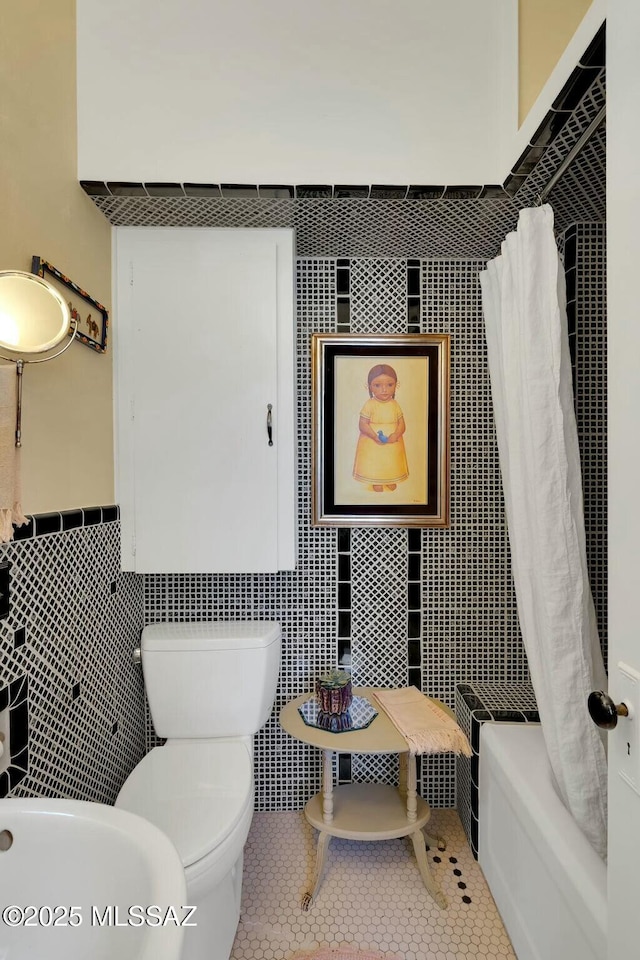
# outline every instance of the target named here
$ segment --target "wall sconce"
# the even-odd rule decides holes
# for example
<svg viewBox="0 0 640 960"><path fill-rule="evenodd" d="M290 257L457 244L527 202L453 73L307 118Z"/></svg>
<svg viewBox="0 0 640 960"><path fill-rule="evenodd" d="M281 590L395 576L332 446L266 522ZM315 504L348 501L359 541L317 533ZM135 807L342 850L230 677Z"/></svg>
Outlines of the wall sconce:
<svg viewBox="0 0 640 960"><path fill-rule="evenodd" d="M45 362L62 354L73 343L78 322L72 318L68 304L49 282L33 274L20 271L0 271L0 358L16 363L17 385L17 409L15 443L16 447L21 447L22 380L24 364Z"/></svg>

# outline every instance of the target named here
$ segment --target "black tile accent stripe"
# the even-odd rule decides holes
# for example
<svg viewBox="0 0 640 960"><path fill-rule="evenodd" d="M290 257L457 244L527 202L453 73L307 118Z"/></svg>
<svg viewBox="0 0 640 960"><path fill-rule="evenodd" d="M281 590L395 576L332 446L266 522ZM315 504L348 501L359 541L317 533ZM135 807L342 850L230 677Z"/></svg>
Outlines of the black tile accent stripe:
<svg viewBox="0 0 640 960"><path fill-rule="evenodd" d="M408 684L423 690L423 669L422 648L423 642L422 609L423 592L422 579L423 562L422 551L422 530L408 528L407 533L407 621L407 672ZM420 260L412 258L407 260L407 330L409 334L419 334L422 329L422 277ZM420 774L417 783L422 783Z"/></svg>
<svg viewBox="0 0 640 960"><path fill-rule="evenodd" d="M337 532L337 544L339 553L349 553L351 546L351 532L350 528L340 528Z"/></svg>
<svg viewBox="0 0 640 960"><path fill-rule="evenodd" d="M587 49L580 62L583 66L604 67L606 63L606 50L605 46L606 32L606 24L603 24Z"/></svg>
<svg viewBox="0 0 640 960"><path fill-rule="evenodd" d="M532 147L548 147L561 131L569 117L569 113L565 111L559 111L549 110L544 118L539 125L532 137L530 143Z"/></svg>
<svg viewBox="0 0 640 960"><path fill-rule="evenodd" d="M91 197L96 196L110 196L110 192L105 182L99 181L81 180L80 185L87 195Z"/></svg>
<svg viewBox="0 0 640 960"><path fill-rule="evenodd" d="M265 185L259 185L258 190L259 196L262 198L277 199L284 199L282 198L292 199L295 195L295 187L292 185L275 185L267 184Z"/></svg>
<svg viewBox="0 0 640 960"><path fill-rule="evenodd" d="M601 67L587 67L579 64L574 70L558 96L552 105L552 109L558 111L571 111L576 107L593 82L596 78L600 71Z"/></svg>
<svg viewBox="0 0 640 960"><path fill-rule="evenodd" d="M467 185L450 185L445 188L443 199L453 199L457 200L464 199L478 199L483 189L483 185L475 185L471 186Z"/></svg>
<svg viewBox="0 0 640 960"><path fill-rule="evenodd" d="M13 537L14 541L29 539L34 536L35 526L35 518L32 516L27 516L27 523L20 526L14 526L13 533Z"/></svg>
<svg viewBox="0 0 640 960"><path fill-rule="evenodd" d="M286 185L177 183L144 183L108 182L81 180L80 185L89 197L158 197L162 198L203 197L282 199L316 199L431 200L446 199L451 200L474 199L484 197L504 197L504 191L500 184L458 185L364 185L320 184ZM555 137L570 114L569 110L555 116L562 116L562 124L554 123L552 130Z"/></svg>
<svg viewBox="0 0 640 960"><path fill-rule="evenodd" d="M220 186L216 184L190 183L185 183L183 184L185 195L189 197L221 198Z"/></svg>
<svg viewBox="0 0 640 960"><path fill-rule="evenodd" d="M258 194L258 189L257 185L239 184L232 184L224 183L220 185L223 198L256 198Z"/></svg>
<svg viewBox="0 0 640 960"><path fill-rule="evenodd" d="M83 513L81 509L71 510L61 512L62 524L62 530L64 531L83 526Z"/></svg>
<svg viewBox="0 0 640 960"><path fill-rule="evenodd" d="M406 198L408 189L407 185L402 186L380 185L372 185L370 189L369 196L372 199L399 199L401 200Z"/></svg>
<svg viewBox="0 0 640 960"><path fill-rule="evenodd" d="M338 781L341 783L346 783L351 782L351 754L338 754L337 760L338 768Z"/></svg>
<svg viewBox="0 0 640 960"><path fill-rule="evenodd" d="M420 333L421 329L421 319L422 313L421 294L422 280L419 260L411 259L407 261L407 331L409 334Z"/></svg>
<svg viewBox="0 0 640 960"><path fill-rule="evenodd" d="M337 312L337 333L346 333L350 332L351 319L350 306L350 301L348 297L338 297L336 306Z"/></svg>
<svg viewBox="0 0 640 960"><path fill-rule="evenodd" d="M524 184L527 178L526 176L515 176L511 173L506 179L504 183L504 189L509 197L513 198Z"/></svg>
<svg viewBox="0 0 640 960"><path fill-rule="evenodd" d="M351 672L352 664L352 643L351 634L352 612L352 580L351 551L352 537L350 528L338 528L336 538L337 560L337 640L336 658L340 668ZM352 766L350 754L337 754L337 774L339 783L350 783L352 779Z"/></svg>
<svg viewBox="0 0 640 960"><path fill-rule="evenodd" d="M368 185L361 185L357 186L351 185L334 185L334 197L339 198L353 198L364 199L368 198L370 189Z"/></svg>
<svg viewBox="0 0 640 960"><path fill-rule="evenodd" d="M115 196L125 197L148 196L147 192L143 183L127 182L107 182L107 186L110 193Z"/></svg>
<svg viewBox="0 0 640 960"><path fill-rule="evenodd" d="M21 526L14 526L14 533L13 540L17 541L65 531L82 526L92 526L97 524L118 521L120 517L119 507L114 504L101 507L92 507L73 510L32 515L27 516L28 524Z"/></svg>
<svg viewBox="0 0 640 960"><path fill-rule="evenodd" d="M489 185L485 185L481 191L479 199L501 199L508 200L509 196L501 184L493 184Z"/></svg>
<svg viewBox="0 0 640 960"><path fill-rule="evenodd" d="M511 174L517 177L526 176L531 173L537 163L543 156L547 147L536 145L535 146L529 145L515 163L511 169Z"/></svg>
<svg viewBox="0 0 640 960"><path fill-rule="evenodd" d="M156 182L154 183L145 183L146 192L151 197L184 197L185 194L181 183L166 183Z"/></svg>
<svg viewBox="0 0 640 960"><path fill-rule="evenodd" d="M428 200L441 199L446 189L445 185L410 185L407 194L407 199L424 200Z"/></svg>
<svg viewBox="0 0 640 960"><path fill-rule="evenodd" d="M321 198L325 199L333 197L333 187L330 185L298 185L296 188L296 198L317 199Z"/></svg>
<svg viewBox="0 0 640 960"><path fill-rule="evenodd" d="M351 264L349 259L338 259L336 262L336 332L346 334L351 332Z"/></svg>
<svg viewBox="0 0 640 960"><path fill-rule="evenodd" d="M419 529L408 529L408 548L410 552L422 552L422 531Z"/></svg>
<svg viewBox="0 0 640 960"><path fill-rule="evenodd" d="M48 534L61 532L62 526L62 519L60 513L46 513L35 516L35 535L39 536Z"/></svg>
<svg viewBox="0 0 640 960"><path fill-rule="evenodd" d="M351 562L349 554L340 554L338 557L338 579L341 581L351 581Z"/></svg>

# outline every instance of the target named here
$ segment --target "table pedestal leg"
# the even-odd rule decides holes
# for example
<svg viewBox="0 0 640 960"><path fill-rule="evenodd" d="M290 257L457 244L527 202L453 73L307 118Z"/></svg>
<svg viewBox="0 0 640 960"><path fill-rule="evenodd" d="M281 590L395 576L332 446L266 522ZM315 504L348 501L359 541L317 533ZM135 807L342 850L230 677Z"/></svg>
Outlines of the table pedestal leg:
<svg viewBox="0 0 640 960"><path fill-rule="evenodd" d="M447 900L431 873L425 848L425 842L423 834L420 829L410 835L413 845L419 869L425 886L437 905L444 909L447 907Z"/></svg>
<svg viewBox="0 0 640 960"><path fill-rule="evenodd" d="M314 879L314 886L312 892L306 892L303 896L301 905L303 910L307 911L313 902L319 891L323 876L326 858L326 854L331 838L330 834L320 831L317 842L316 865Z"/></svg>
<svg viewBox="0 0 640 960"><path fill-rule="evenodd" d="M446 851L446 841L444 837L437 835L429 834L423 831L425 840L429 847L436 848L441 851Z"/></svg>
<svg viewBox="0 0 640 960"><path fill-rule="evenodd" d="M323 750L323 756L322 801L323 819L325 823L331 823L333 819L333 752L329 750Z"/></svg>

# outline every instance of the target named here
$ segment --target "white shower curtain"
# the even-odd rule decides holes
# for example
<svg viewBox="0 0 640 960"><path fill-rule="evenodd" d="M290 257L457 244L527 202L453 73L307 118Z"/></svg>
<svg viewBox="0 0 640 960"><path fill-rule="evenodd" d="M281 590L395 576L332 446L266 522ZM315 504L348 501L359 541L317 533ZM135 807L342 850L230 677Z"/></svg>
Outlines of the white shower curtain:
<svg viewBox="0 0 640 960"><path fill-rule="evenodd" d="M601 734L588 715L587 698L592 689L607 689L587 571L579 452L574 410L566 317L564 274L554 240L552 208L547 205L520 211L517 231L508 235L498 255L480 275L492 393L519 619L548 752L559 795L599 854L606 858L606 758Z"/></svg>

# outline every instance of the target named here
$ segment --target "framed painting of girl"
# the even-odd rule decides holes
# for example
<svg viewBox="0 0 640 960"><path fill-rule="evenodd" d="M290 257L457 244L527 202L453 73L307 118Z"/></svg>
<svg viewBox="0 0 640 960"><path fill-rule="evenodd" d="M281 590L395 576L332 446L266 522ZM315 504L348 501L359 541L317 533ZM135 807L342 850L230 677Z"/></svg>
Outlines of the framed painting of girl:
<svg viewBox="0 0 640 960"><path fill-rule="evenodd" d="M448 526L449 516L449 334L430 334L353 336L340 334L313 334L312 341L313 421L313 524L340 526Z"/></svg>

